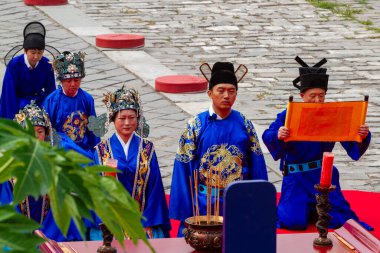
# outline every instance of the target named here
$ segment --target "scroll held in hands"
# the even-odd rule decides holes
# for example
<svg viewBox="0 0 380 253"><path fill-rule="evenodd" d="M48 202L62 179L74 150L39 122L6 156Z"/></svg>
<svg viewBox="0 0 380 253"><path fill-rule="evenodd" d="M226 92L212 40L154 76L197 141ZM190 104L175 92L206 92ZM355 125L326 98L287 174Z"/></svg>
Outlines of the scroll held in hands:
<svg viewBox="0 0 380 253"><path fill-rule="evenodd" d="M353 101L349 102L335 102L317 103L295 102L288 102L287 113L285 123L285 127L289 128L290 132L290 136L284 140L285 142L290 141L324 141L328 142L349 141L354 141L361 142L362 140L358 133L359 127L364 124L367 112L368 101Z"/></svg>

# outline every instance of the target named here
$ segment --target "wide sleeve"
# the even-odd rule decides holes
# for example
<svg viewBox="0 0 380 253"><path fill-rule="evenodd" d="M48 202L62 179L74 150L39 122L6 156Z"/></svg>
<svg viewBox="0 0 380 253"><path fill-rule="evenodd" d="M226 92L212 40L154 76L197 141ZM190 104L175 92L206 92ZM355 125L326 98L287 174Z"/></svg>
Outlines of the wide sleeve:
<svg viewBox="0 0 380 253"><path fill-rule="evenodd" d="M144 210L143 215L147 220L142 220L143 226L146 227L161 226L168 233L170 230L170 223L168 213L168 209L166 201L165 194L157 157L154 150L150 163L150 173L149 178L147 183L146 194L146 201Z"/></svg>
<svg viewBox="0 0 380 253"><path fill-rule="evenodd" d="M63 133L57 132L57 133L60 137L60 142L58 146L64 148L66 151L71 150L75 151L85 156L91 160L92 162L94 159L94 153L90 150L85 150L78 145L73 141L65 134Z"/></svg>
<svg viewBox="0 0 380 253"><path fill-rule="evenodd" d="M266 166L264 157L260 146L259 139L252 123L250 120L246 119L246 127L249 137L248 163L249 165L249 179L257 179L268 180L268 178Z"/></svg>
<svg viewBox="0 0 380 253"><path fill-rule="evenodd" d="M48 74L46 83L44 89L45 87L45 92L46 96L50 94L56 90L56 84L55 80L54 71L51 65L51 64L48 63Z"/></svg>
<svg viewBox="0 0 380 253"><path fill-rule="evenodd" d="M183 221L187 218L192 216L192 207L190 185L189 177L191 176L194 185L193 170L192 165L194 161L195 157L197 142L196 140L200 130L200 125L199 118L196 118L189 121L186 129L181 136L174 163L170 197L170 203L169 216L170 218Z"/></svg>
<svg viewBox="0 0 380 253"><path fill-rule="evenodd" d="M13 192L11 183L8 181L7 181L0 184L0 205L7 205L12 203L13 199Z"/></svg>
<svg viewBox="0 0 380 253"><path fill-rule="evenodd" d="M0 103L0 117L4 118L13 119L19 108L18 109L19 100L17 96L16 95L16 89L15 91L16 84L15 75L16 75L14 67L10 64L7 68L4 76L1 96Z"/></svg>
<svg viewBox="0 0 380 253"><path fill-rule="evenodd" d="M361 156L365 153L369 146L371 139L371 132L369 132L366 138L363 139L361 143L356 142L352 141L348 142L341 142L341 144L346 151L349 156L354 160L359 160Z"/></svg>
<svg viewBox="0 0 380 253"><path fill-rule="evenodd" d="M285 122L286 110L278 114L276 120L272 123L271 124L268 129L265 130L262 136L263 141L273 158L273 159L277 161L277 160L285 157L286 150L285 149L285 145L284 141L280 140L278 140L278 132L280 127L284 126Z"/></svg>
<svg viewBox="0 0 380 253"><path fill-rule="evenodd" d="M88 140L88 144L90 148L91 146L91 151L93 151L94 146L100 142L100 138L95 135L92 131L87 128L88 134L87 133ZM95 108L94 101L93 97L89 94L88 93L87 100L87 110L89 114L89 116L93 116L96 117L96 113Z"/></svg>

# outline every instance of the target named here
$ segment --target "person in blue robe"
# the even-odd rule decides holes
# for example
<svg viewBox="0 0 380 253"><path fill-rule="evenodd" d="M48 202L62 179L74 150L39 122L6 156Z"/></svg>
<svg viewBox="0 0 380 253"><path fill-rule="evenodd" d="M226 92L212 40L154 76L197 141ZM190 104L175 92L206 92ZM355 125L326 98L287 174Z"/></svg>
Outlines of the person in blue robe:
<svg viewBox="0 0 380 253"><path fill-rule="evenodd" d="M52 131L49 118L45 110L36 105L35 101L33 99L30 104L27 105L18 112L14 117L14 118L21 126L26 127L26 119L30 120L33 124L36 136L39 141L45 141L48 137ZM50 204L48 196L44 195L39 197L36 200L33 196L29 196L19 204L16 206L16 210L31 219L41 224L42 224L46 216L50 209ZM2 183L0 186L0 201L2 205L11 204L13 200L13 187L17 180L12 178L10 181Z"/></svg>
<svg viewBox="0 0 380 253"><path fill-rule="evenodd" d="M40 22L31 22L24 28L24 41L23 45L24 53L15 57L13 55L11 60L8 62L3 81L2 91L0 99L0 117L5 118L12 119L17 112L33 100L35 100L38 106L41 106L46 96L53 92L56 88L54 73L52 66L47 58L43 56L45 48L45 28ZM9 52L14 51L14 48Z"/></svg>
<svg viewBox="0 0 380 253"><path fill-rule="evenodd" d="M85 75L84 62L84 54L80 52L78 53L73 53L66 51L56 57L53 63L54 68L57 74L57 79L61 81L62 85L55 91L45 98L43 105L48 113L53 127L57 132L65 134L82 149L91 153L94 151L94 146L99 142L99 138L94 135L88 128L88 121L90 116L96 116L93 96L80 88L81 80Z"/></svg>
<svg viewBox="0 0 380 253"><path fill-rule="evenodd" d="M113 93L106 94L104 101L107 106L108 103L107 109L111 122L114 122L116 132L109 138L103 140L96 145L95 162L101 165L107 165L116 168L121 171L114 175L137 202L144 218L142 222L148 238L159 238L168 237L171 228L168 215L168 211L162 179L156 154L153 143L144 137L146 126L142 116L142 109L139 94L134 89L124 89L124 86ZM98 218L95 225L100 223Z"/></svg>
<svg viewBox="0 0 380 253"><path fill-rule="evenodd" d="M316 191L313 187L320 182L323 152L332 152L336 142L300 141L294 141L284 142L284 139L290 136L289 129L285 127L286 109L284 111L278 114L276 119L263 134L263 140L274 160L280 159L280 167L284 175L282 184L281 195L278 206L278 227L296 230L305 230L310 222L315 222L316 218ZM316 102L324 102L328 84L328 76L325 68L319 68L326 60L324 59L313 67L308 67L298 56L296 59L303 67L300 68L300 77L294 80L294 86L300 89L300 95L303 101L311 103ZM332 207L329 213L332 217L330 224L330 228L337 228L341 226L349 219L359 220L357 216L351 209L349 204L343 196L339 182L339 173L335 165L333 168L332 184L336 186L335 191L330 192L329 196ZM350 141L341 142L342 147L353 160L357 160L364 154L368 147L371 139L371 135L367 125L363 125L357 130L362 139L361 143ZM373 228L361 221L362 225L370 230ZM296 85L300 81L302 85Z"/></svg>
<svg viewBox="0 0 380 253"><path fill-rule="evenodd" d="M182 229L186 218L196 216L198 208L200 215L206 215L207 210L207 185L211 186L211 210L215 210L211 215L223 214L223 190L229 183L239 180L257 179L268 180L266 166L264 158L255 129L251 121L238 111L232 109L237 95L238 83L243 77L247 71L244 65L240 65L235 73L233 64L228 62L216 62L211 70L202 70L205 65L201 65L201 71L209 82L208 95L213 102L208 110L197 115L188 122L187 127L180 138L174 165L171 188L169 217L181 221L178 236L182 236ZM211 78L206 74L211 72ZM237 73L243 73L240 77ZM207 63L206 68L210 68Z"/></svg>

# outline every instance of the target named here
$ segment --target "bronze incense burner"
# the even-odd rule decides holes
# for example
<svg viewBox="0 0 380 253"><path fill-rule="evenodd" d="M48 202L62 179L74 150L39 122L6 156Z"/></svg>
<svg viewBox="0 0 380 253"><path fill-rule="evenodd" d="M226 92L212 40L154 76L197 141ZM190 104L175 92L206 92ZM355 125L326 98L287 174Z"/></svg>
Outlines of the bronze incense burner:
<svg viewBox="0 0 380 253"><path fill-rule="evenodd" d="M223 216L194 216L186 219L185 224L186 228L183 229L183 233L186 241L190 246L197 250L213 251L217 251L222 249L223 239Z"/></svg>

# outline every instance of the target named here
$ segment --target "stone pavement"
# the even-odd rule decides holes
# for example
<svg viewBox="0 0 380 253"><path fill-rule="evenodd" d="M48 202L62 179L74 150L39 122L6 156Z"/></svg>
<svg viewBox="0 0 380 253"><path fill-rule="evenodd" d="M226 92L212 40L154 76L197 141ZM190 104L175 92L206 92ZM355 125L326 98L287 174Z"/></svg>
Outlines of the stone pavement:
<svg viewBox="0 0 380 253"><path fill-rule="evenodd" d="M242 112L253 121L260 135L280 111L285 108L288 95L298 95L290 83L298 74L298 66L293 59L298 54L310 65L324 57L328 59L327 67L331 79L328 97L330 101L359 100L366 94L370 95L367 122L374 134L370 148L359 162L352 162L339 145L334 149L336 164L340 170L342 188L380 191L379 132L379 119L380 91L377 84L380 78L380 34L367 30L365 26L353 21L344 20L327 10L317 9L305 1L297 0L246 1L238 0L223 1L219 0L186 1L160 0L130 0L126 1L112 0L71 0L69 5L53 7L39 7L25 6L21 0L0 0L0 55L4 55L14 45L22 43L22 30L28 21L40 20L47 27L47 43L61 50L86 51L86 75L82 87L94 95L98 115L104 111L101 101L104 91L113 91L124 83L128 86L137 87L142 94L145 115L151 127L151 138L155 144L166 190L170 187L172 166L179 136L189 117L208 107L209 103L206 93L188 94L164 94L153 91L154 77L170 73L199 75L198 67L202 62L231 61L248 65L249 73L239 86L239 94L235 108ZM145 47L133 50L118 51L94 47L94 36L102 33L136 33L144 35L146 39ZM270 180L279 189L281 178L277 166L264 147ZM367 1L368 8L361 15L361 20L367 17L376 23L380 18L380 5L374 1ZM356 1L338 1L350 3Z"/></svg>

